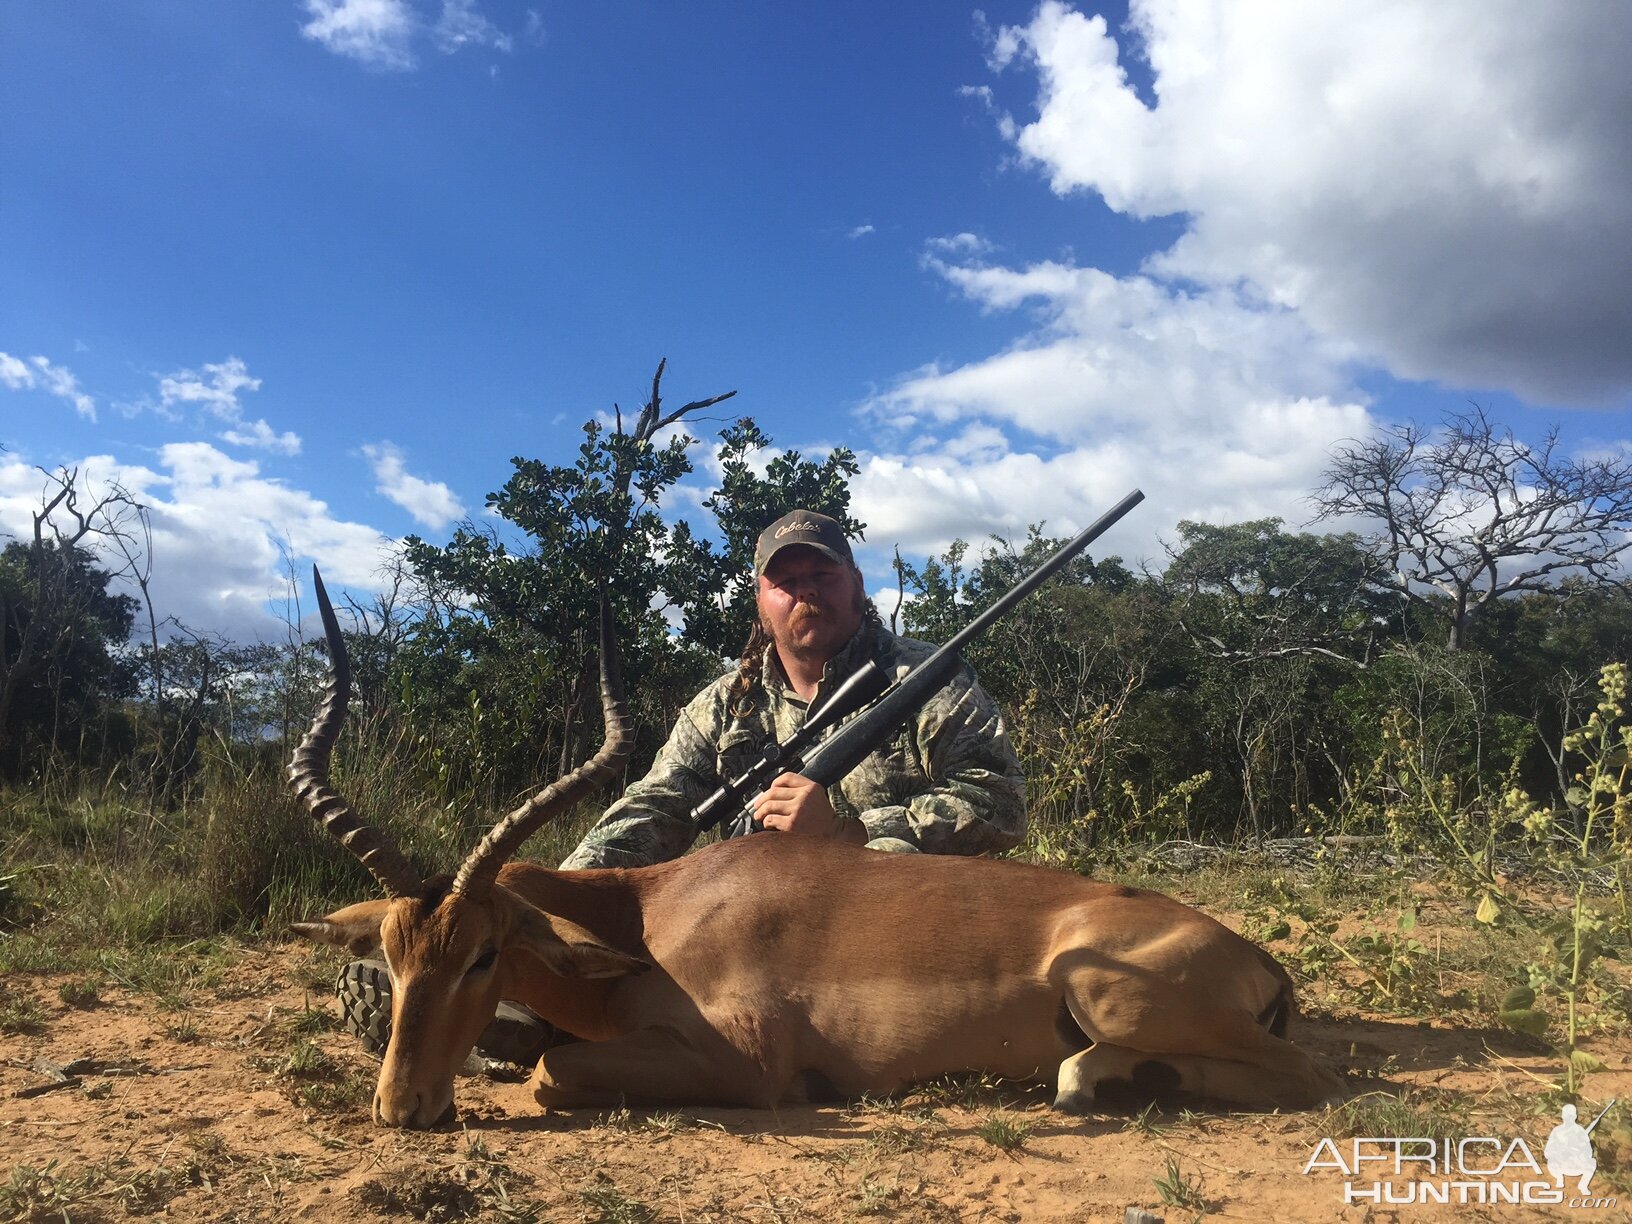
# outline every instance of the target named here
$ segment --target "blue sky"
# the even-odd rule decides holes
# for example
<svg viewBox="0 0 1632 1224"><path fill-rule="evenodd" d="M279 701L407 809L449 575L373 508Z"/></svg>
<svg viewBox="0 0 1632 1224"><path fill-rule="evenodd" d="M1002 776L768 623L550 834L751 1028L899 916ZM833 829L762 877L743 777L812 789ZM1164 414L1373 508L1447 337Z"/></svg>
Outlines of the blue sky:
<svg viewBox="0 0 1632 1224"><path fill-rule="evenodd" d="M1524 435L1557 421L1572 449L1621 449L1632 434L1632 91L1618 53L1632 34L1632 8L1469 3L1327 6L1151 3L1125 8L1023 3L572 5L475 0L297 0L73 4L22 0L0 20L0 532L25 530L45 466L120 479L153 507L159 610L242 638L275 632L285 552L365 588L384 541L415 531L437 540L505 479L512 454L566 461L587 416L640 403L661 356L671 405L726 390L783 446L851 446L864 461L855 491L875 585L895 544L908 556L1042 520L1064 534L1137 484L1152 496L1106 543L1130 558L1156 558L1181 517L1220 522L1276 513L1298 524L1331 444L1410 416L1427 421L1474 398ZM711 449L701 446L692 500L709 486Z"/></svg>

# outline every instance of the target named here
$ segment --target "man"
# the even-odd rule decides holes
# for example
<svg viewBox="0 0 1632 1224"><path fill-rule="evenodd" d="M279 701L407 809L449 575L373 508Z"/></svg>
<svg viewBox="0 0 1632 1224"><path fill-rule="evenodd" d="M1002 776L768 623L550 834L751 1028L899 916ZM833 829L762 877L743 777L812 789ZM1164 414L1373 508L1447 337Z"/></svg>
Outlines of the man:
<svg viewBox="0 0 1632 1224"><path fill-rule="evenodd" d="M736 778L770 740L784 741L803 724L807 712L871 658L893 679L934 653L934 647L889 633L871 606L843 530L831 517L800 509L785 515L760 533L755 552L757 622L737 669L718 678L684 709L646 777L631 785L561 865L563 869L644 866L681 856L698 836L690 812L725 781ZM829 837L881 851L978 854L1018 845L1025 831L1024 779L1000 713L966 666L889 742L876 748L851 774L829 789L793 773L783 773L755 803L755 817L770 835ZM337 984L345 1023L373 1053L382 1054L389 1036L389 978L383 961L365 960L346 965ZM553 1041L564 1039L523 1009L501 1002L498 1016L477 1042L477 1056L530 1064Z"/></svg>
<svg viewBox="0 0 1632 1224"><path fill-rule="evenodd" d="M764 529L755 548L758 620L738 669L716 680L685 708L646 777L630 786L565 861L562 868L642 866L682 855L698 835L689 813L723 782L739 775L769 741L784 741L803 724L806 713L871 658L893 679L929 656L935 648L890 634L865 597L863 583L840 524L829 517L799 508ZM828 789L793 773L783 773L755 803L755 816L768 832L831 838L880 850L970 854L1007 849L1019 843L1025 830L1024 779L998 710L966 666L896 737L870 754L852 774Z"/></svg>

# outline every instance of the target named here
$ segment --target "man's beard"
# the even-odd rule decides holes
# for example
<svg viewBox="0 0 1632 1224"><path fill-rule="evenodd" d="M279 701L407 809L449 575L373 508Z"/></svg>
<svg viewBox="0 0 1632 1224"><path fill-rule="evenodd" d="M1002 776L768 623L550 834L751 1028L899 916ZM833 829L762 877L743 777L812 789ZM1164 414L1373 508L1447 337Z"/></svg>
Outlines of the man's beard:
<svg viewBox="0 0 1632 1224"><path fill-rule="evenodd" d="M797 645L794 639L810 626L833 620L836 614L833 606L806 602L800 602L794 606L787 618L785 632L787 640L779 639L768 619L762 615L759 620L760 627L766 637L774 641L779 649L789 650L797 656L807 654L807 650ZM864 624L868 604L867 597L858 586L852 596L852 608L858 619Z"/></svg>

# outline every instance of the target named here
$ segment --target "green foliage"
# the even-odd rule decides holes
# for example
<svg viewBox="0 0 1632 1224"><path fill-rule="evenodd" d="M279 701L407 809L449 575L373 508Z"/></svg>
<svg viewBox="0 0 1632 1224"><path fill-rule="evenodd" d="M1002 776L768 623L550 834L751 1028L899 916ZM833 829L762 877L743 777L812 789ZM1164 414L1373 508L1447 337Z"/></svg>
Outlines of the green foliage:
<svg viewBox="0 0 1632 1224"><path fill-rule="evenodd" d="M1154 1179L1154 1184L1161 1202L1167 1206L1201 1211L1205 1209L1204 1184L1199 1174L1186 1173L1182 1169L1176 1157L1170 1153L1165 1155L1162 1175Z"/></svg>
<svg viewBox="0 0 1632 1224"><path fill-rule="evenodd" d="M1032 1128L1031 1123L1000 1111L989 1116L977 1128L976 1133L983 1141L1003 1152L1011 1154L1018 1151L1023 1147L1030 1136Z"/></svg>
<svg viewBox="0 0 1632 1224"><path fill-rule="evenodd" d="M1416 1136L1436 1140L1460 1137L1465 1134L1468 1122L1465 1102L1448 1094L1430 1092L1396 1094L1381 1092L1370 1092L1349 1099L1333 1109L1329 1133L1335 1138L1374 1136Z"/></svg>
<svg viewBox="0 0 1632 1224"><path fill-rule="evenodd" d="M136 600L107 590L112 574L97 565L91 553L81 547L45 540L39 548L15 541L0 548L0 777L20 778L30 761L39 762L53 752L94 761L103 750L104 715L114 703L133 692L134 676L129 659L119 653L134 624Z"/></svg>
<svg viewBox="0 0 1632 1224"><path fill-rule="evenodd" d="M681 570L694 576L692 586L677 587L670 593L684 610L685 637L719 656L736 654L747 637L755 615L753 555L759 533L767 526L796 506L834 517L851 538L861 538L866 525L849 515L850 495L847 481L860 471L851 450L836 447L817 462L791 450L763 458L763 476L755 470L772 442L750 418L743 418L721 432L721 486L701 503L713 516L721 542L718 548L695 536L683 522L676 529L673 545Z"/></svg>
<svg viewBox="0 0 1632 1224"><path fill-rule="evenodd" d="M693 438L678 432L661 444L652 429L660 419L655 396L630 434L589 421L575 463L557 466L518 457L510 480L488 499L489 508L515 531L461 527L444 547L410 537L404 555L416 578L433 596L402 642L383 687L400 697L402 721L437 798L449 806L499 806L539 778L555 776L571 765L598 729L595 627L601 589L612 595L626 682L648 753L688 699L746 639L753 614L752 550L760 529L797 504L831 514L857 535L864 526L848 516L848 478L858 470L851 452L838 448L817 462L792 451L766 455L771 441L746 417L721 432L722 485L702 504L713 517L712 531L700 533L684 522L670 524L659 513L664 498L691 469ZM678 638L669 627L677 619L685 629Z"/></svg>
<svg viewBox="0 0 1632 1224"><path fill-rule="evenodd" d="M94 980L83 979L66 981L58 987L58 997L65 1005L78 1009L88 1009L96 1006L101 1002L99 988Z"/></svg>
<svg viewBox="0 0 1632 1224"><path fill-rule="evenodd" d="M10 1035L39 1033L43 1030L46 1019L46 1015L39 1001L31 995L7 985L0 985L0 1033Z"/></svg>
<svg viewBox="0 0 1632 1224"><path fill-rule="evenodd" d="M1565 759L1576 765L1561 809L1547 809L1516 789L1505 796L1508 811L1521 820L1538 856L1577 880L1571 905L1562 911L1539 917L1543 955L1524 965L1525 979L1503 998L1499 1017L1512 1027L1539 1037L1558 1027L1557 1051L1563 1063L1562 1092L1574 1099L1584 1078L1603 1064L1579 1044L1593 1007L1607 1007L1618 989L1600 969L1604 959L1621 959L1632 946L1632 914L1628 905L1628 853L1632 848L1632 723L1627 716L1629 669L1623 662L1604 666L1599 679L1600 699L1585 723L1564 736ZM1588 880L1607 875L1614 883L1613 905L1589 893ZM1549 1000L1563 1006L1562 1018L1550 1014Z"/></svg>

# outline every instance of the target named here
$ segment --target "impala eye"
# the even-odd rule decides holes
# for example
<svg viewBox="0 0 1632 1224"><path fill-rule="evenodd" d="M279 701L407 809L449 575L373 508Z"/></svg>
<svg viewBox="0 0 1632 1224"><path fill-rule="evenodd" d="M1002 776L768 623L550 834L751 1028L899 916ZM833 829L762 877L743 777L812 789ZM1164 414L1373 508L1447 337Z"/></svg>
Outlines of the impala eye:
<svg viewBox="0 0 1632 1224"><path fill-rule="evenodd" d="M492 968L497 958L497 949L491 947L484 950L472 964L467 971L467 975L478 972L484 972Z"/></svg>

